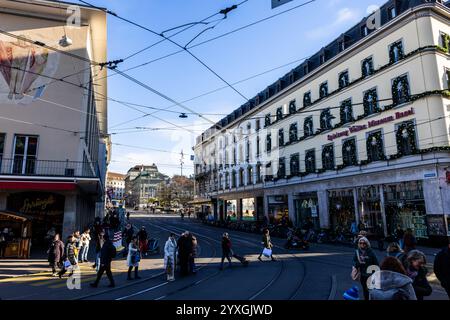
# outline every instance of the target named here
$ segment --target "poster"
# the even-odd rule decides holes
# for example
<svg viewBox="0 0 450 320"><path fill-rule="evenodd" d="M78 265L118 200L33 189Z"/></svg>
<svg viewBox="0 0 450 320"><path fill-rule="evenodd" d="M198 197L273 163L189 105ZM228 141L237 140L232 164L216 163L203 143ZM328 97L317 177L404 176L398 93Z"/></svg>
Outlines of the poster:
<svg viewBox="0 0 450 320"><path fill-rule="evenodd" d="M434 236L446 236L448 231L446 229L444 218L442 215L428 215L427 218L429 233L429 235Z"/></svg>

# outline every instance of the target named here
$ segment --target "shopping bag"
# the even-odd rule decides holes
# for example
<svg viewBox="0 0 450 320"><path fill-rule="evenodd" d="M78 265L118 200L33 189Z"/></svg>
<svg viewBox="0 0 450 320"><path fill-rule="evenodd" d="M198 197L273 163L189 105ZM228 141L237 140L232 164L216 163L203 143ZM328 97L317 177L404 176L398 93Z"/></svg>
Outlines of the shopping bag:
<svg viewBox="0 0 450 320"><path fill-rule="evenodd" d="M67 261L64 261L64 268L67 269L72 266L71 262L69 260L65 260Z"/></svg>
<svg viewBox="0 0 450 320"><path fill-rule="evenodd" d="M267 257L271 257L272 253L272 250L267 248L264 248L263 253L263 255Z"/></svg>

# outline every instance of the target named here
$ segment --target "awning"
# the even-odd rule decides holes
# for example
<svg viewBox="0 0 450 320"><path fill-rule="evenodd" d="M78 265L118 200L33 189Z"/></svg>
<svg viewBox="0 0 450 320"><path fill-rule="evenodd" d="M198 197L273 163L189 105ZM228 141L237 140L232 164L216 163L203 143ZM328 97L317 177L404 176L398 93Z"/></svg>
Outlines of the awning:
<svg viewBox="0 0 450 320"><path fill-rule="evenodd" d="M192 201L188 202L188 204L194 205L211 204L212 204L212 200L209 198L197 198L199 199L195 199Z"/></svg>
<svg viewBox="0 0 450 320"><path fill-rule="evenodd" d="M10 218L19 220L23 221L32 220L32 217L24 214L13 212L0 211L0 216L5 216L10 217Z"/></svg>

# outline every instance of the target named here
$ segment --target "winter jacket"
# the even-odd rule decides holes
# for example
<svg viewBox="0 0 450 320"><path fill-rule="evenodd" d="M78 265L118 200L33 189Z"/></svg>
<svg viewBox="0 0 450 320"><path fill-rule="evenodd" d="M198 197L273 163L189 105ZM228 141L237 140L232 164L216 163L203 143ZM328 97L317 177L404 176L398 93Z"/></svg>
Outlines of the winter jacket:
<svg viewBox="0 0 450 320"><path fill-rule="evenodd" d="M140 241L144 241L148 239L148 235L146 231L144 230L140 230L137 234L137 236L139 240Z"/></svg>
<svg viewBox="0 0 450 320"><path fill-rule="evenodd" d="M48 259L49 263L53 264L57 264L61 262L64 255L64 243L60 240L54 240L51 244L48 253Z"/></svg>
<svg viewBox="0 0 450 320"><path fill-rule="evenodd" d="M442 287L445 288L450 289L450 248L447 247L442 250L436 255L434 263L434 272L436 276L440 282Z"/></svg>
<svg viewBox="0 0 450 320"><path fill-rule="evenodd" d="M271 249L273 245L272 245L270 237L271 236L267 234L264 234L262 240L263 243L265 248L270 249Z"/></svg>
<svg viewBox="0 0 450 320"><path fill-rule="evenodd" d="M172 263L174 262L173 260L175 257L177 246L177 244L174 239L173 241L170 237L166 242L164 248L164 264L165 268L167 268L167 264L169 259L172 259Z"/></svg>
<svg viewBox="0 0 450 320"><path fill-rule="evenodd" d="M223 237L222 242L222 250L224 255L229 255L231 252L231 242L229 238Z"/></svg>
<svg viewBox="0 0 450 320"><path fill-rule="evenodd" d="M426 277L426 276L428 272L426 268L422 266L417 272L414 270L409 269L407 272L408 276L413 280L413 287L418 300L423 300L425 296L427 296L431 295L432 291L432 289Z"/></svg>
<svg viewBox="0 0 450 320"><path fill-rule="evenodd" d="M140 263L135 261L133 264L132 257L135 257L138 253L139 255L139 251L137 247L137 246L132 243L130 243L128 247L127 264L128 267L138 267Z"/></svg>
<svg viewBox="0 0 450 320"><path fill-rule="evenodd" d="M367 268L373 265L379 266L379 263L376 256L371 248L367 248L367 249L363 251L360 249L356 249L355 252L353 259L353 266L361 271L361 275L364 279L368 277L372 274L367 273Z"/></svg>
<svg viewBox="0 0 450 320"><path fill-rule="evenodd" d="M417 300L412 284L412 280L407 276L403 274L385 270L374 272L374 274L369 278L369 300Z"/></svg>
<svg viewBox="0 0 450 320"><path fill-rule="evenodd" d="M125 228L123 232L122 231L122 236L124 240L125 238L126 243L130 243L133 237L134 231L133 233L133 229L132 227L129 229Z"/></svg>
<svg viewBox="0 0 450 320"><path fill-rule="evenodd" d="M72 265L76 265L77 263L76 259L75 258L75 253L76 247L75 249L75 245L76 244L68 242L70 243L67 243L65 249L65 253L64 258L69 260Z"/></svg>
<svg viewBox="0 0 450 320"><path fill-rule="evenodd" d="M116 255L116 249L111 240L107 240L103 245L100 251L100 261L101 265L110 265L112 261L112 260Z"/></svg>

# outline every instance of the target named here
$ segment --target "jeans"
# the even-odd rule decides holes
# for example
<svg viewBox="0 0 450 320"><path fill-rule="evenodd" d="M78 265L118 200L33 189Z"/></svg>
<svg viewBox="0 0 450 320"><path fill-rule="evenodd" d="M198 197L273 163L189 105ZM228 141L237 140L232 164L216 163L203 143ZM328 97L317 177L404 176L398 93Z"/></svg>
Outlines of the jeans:
<svg viewBox="0 0 450 320"><path fill-rule="evenodd" d="M96 267L96 271L98 272L100 268L100 250L96 255L96 263L95 261Z"/></svg>
<svg viewBox="0 0 450 320"><path fill-rule="evenodd" d="M80 261L85 261L89 260L86 258L88 257L89 245L85 245L81 247L80 254L81 258L80 256Z"/></svg>

